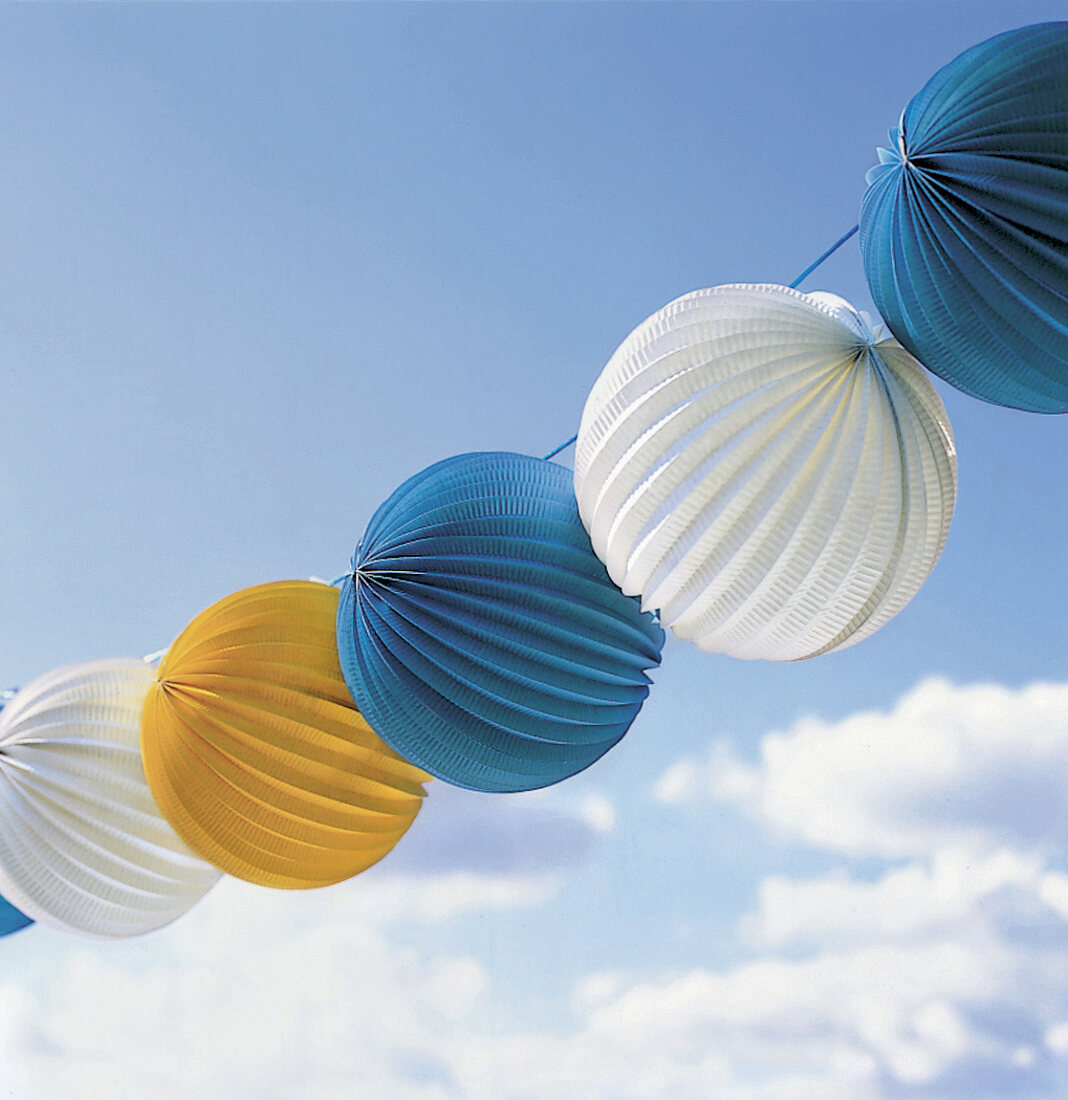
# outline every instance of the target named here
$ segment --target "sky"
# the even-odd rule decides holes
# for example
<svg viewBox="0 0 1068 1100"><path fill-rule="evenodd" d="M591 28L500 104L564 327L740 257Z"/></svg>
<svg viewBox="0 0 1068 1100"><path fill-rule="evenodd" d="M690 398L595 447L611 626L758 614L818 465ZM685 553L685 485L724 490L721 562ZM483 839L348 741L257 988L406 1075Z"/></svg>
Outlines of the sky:
<svg viewBox="0 0 1068 1100"><path fill-rule="evenodd" d="M252 583L342 573L372 511L409 475L452 454L486 449L544 455L575 432L586 395L613 350L641 320L681 293L726 282L789 282L856 221L867 169L909 97L961 50L1003 30L1064 15L1059 3L856 3L11 5L0 7L0 295L2 687L15 687L68 662L158 651L211 602ZM545 792L478 796L435 782L414 827L388 859L349 882L315 892L277 892L226 879L170 928L130 941L90 942L35 927L0 941L0 1096L131 1100L148 1095L259 1100L717 1097L723 1100L1054 1100L1068 1094L1068 597L1063 581L1068 505L1066 422L987 406L936 382L955 432L961 486L944 556L911 605L857 647L797 664L733 661L669 640L646 704L626 738L590 770ZM872 311L854 238L805 282Z"/></svg>

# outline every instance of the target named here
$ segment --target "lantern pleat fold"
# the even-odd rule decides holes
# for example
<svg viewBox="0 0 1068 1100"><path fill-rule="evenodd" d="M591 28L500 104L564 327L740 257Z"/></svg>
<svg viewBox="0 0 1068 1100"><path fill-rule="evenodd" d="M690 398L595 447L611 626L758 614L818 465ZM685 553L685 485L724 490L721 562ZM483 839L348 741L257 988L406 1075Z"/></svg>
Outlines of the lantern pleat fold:
<svg viewBox="0 0 1068 1100"><path fill-rule="evenodd" d="M658 663L663 634L650 616L617 590L592 552L578 516L567 470L553 463L514 453L460 455L428 468L405 483L374 515L354 560L354 572L343 585L337 623L340 661L353 696L375 730L401 754L454 785L489 791L527 790L557 782L592 764L626 733L648 692L648 669Z"/></svg>
<svg viewBox="0 0 1068 1100"><path fill-rule="evenodd" d="M338 665L334 628L339 594L323 584L292 581L258 586L229 596L195 618L164 656L145 708L142 743L147 777L164 813L194 850L226 872L263 885L285 888L313 888L353 876L384 857L407 831L421 806L427 774L397 755L373 732L354 705Z"/></svg>
<svg viewBox="0 0 1068 1100"><path fill-rule="evenodd" d="M139 747L141 708L153 678L151 670L140 660L95 661L58 670L26 685L0 713L0 893L32 919L61 930L94 937L121 937L150 931L177 919L219 879L219 873L190 850L159 812L145 779Z"/></svg>
<svg viewBox="0 0 1068 1100"><path fill-rule="evenodd" d="M908 104L887 148L879 149L880 164L870 171L860 217L860 245L872 297L895 337L927 367L964 392L996 404L1049 414L1068 410L1068 22L1020 27L972 47L942 68Z"/></svg>
<svg viewBox="0 0 1068 1100"><path fill-rule="evenodd" d="M695 292L668 305L639 326L616 351L589 395L578 434L574 482L580 511L596 552L621 590L642 599L676 635L703 648L745 658L800 659L853 644L877 630L912 598L942 551L956 499L955 453L945 410L918 363L894 341L877 341L864 318L835 295L802 293L785 287L739 284Z"/></svg>

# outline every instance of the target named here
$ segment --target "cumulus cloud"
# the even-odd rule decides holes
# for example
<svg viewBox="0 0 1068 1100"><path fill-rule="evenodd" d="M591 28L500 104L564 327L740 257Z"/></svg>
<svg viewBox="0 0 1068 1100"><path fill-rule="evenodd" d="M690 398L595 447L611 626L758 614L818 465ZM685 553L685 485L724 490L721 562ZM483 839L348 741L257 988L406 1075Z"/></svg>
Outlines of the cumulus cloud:
<svg viewBox="0 0 1068 1100"><path fill-rule="evenodd" d="M758 959L722 972L699 969L655 980L635 981L613 971L589 976L576 985L574 1032L563 1038L528 1034L507 1042L469 1041L468 1056L455 1070L463 1096L640 1098L665 1095L747 1100L787 1097L830 1100L872 1100L903 1096L976 1098L1009 1095L987 1084L1057 1071L1068 1033L1045 1020L1047 1011L1059 1022L1066 1006L1064 958L1039 973L1024 954L977 929L962 939L939 937L923 943L868 945L826 950L809 959ZM1007 1029L1000 1013L1011 1015L1012 1027Z"/></svg>
<svg viewBox="0 0 1068 1100"><path fill-rule="evenodd" d="M1023 906L1032 909L1039 904L1061 919L1068 914L1067 899L1059 894L1061 875L1044 873L1040 859L1003 850L978 861L956 851L939 852L930 862L917 862L894 868L873 881L858 881L841 868L814 879L800 880L774 875L760 882L758 910L742 922L750 941L761 947L780 947L793 944L849 943L902 941L960 930L980 914L985 918Z"/></svg>
<svg viewBox="0 0 1068 1100"><path fill-rule="evenodd" d="M960 687L932 679L909 692L890 713L859 713L835 723L806 718L789 731L765 736L757 764L746 764L719 745L705 762L681 761L662 775L653 792L664 801L681 801L701 790L747 808L776 829L816 847L859 855L872 854L889 858L925 855L947 848L982 853L1005 847L1063 857L1068 848L1068 684L1039 684L1018 690L989 685Z"/></svg>
<svg viewBox="0 0 1068 1100"><path fill-rule="evenodd" d="M31 994L29 981L0 983L4 1086L18 1096L128 1099L150 1095L308 1100L357 1095L439 1098L456 1096L456 1069L443 1037L467 1027L490 992L490 978L480 960L447 952L426 956L392 942L388 931L399 922L433 922L453 916L543 903L554 888L537 881L458 874L408 878L369 874L339 886L306 893L273 892L228 879L184 919L140 944L80 944L38 929L25 957L55 952L65 961Z"/></svg>
<svg viewBox="0 0 1068 1100"><path fill-rule="evenodd" d="M942 941L915 948L875 945L799 961L761 959L722 974L697 970L668 982L636 986L591 1013L590 1032L622 1050L659 1051L665 1060L684 1063L698 1051L717 1051L735 1084L762 1074L801 1073L827 1081L849 1079L858 1086L882 1067L902 1082L928 1081L976 1042L955 1004L986 999L1003 985L1012 964L1003 951L990 951L987 943L971 945Z"/></svg>
<svg viewBox="0 0 1068 1100"><path fill-rule="evenodd" d="M731 1097L744 1095L749 1077L763 1072L768 1095L779 1096L781 1082L815 1096L936 1097L940 1100L1012 1096L1051 1098L1068 1094L1068 876L1063 869L1068 831L1068 685L1040 684L1017 690L987 685L959 687L933 679L908 692L889 713L859 713L834 723L808 719L763 739L756 762L746 762L720 742L705 757L680 759L654 782L652 796L667 805L711 797L732 805L801 848L840 856L840 866L813 878L770 875L757 885L757 905L739 924L740 939L764 957L721 974L697 972L658 987L615 988L607 1004L586 993L594 1018L645 1022L663 1006L662 1027L684 1019L731 1058Z"/></svg>
<svg viewBox="0 0 1068 1100"><path fill-rule="evenodd" d="M480 1085L465 1080L481 1063L485 1080L493 1083L510 1058L506 1041L471 1042L495 994L485 961L453 952L417 951L401 931L544 906L555 898L574 869L615 825L615 806L588 783L570 791L491 797L434 783L421 819L389 859L353 880L320 891L270 891L226 878L204 901L174 925L142 940L88 945L37 928L4 946L18 949L19 973L0 983L0 1050L5 1086L20 1096L123 1100L150 1095L268 1100L322 1100L365 1094L431 1100L461 1096Z"/></svg>

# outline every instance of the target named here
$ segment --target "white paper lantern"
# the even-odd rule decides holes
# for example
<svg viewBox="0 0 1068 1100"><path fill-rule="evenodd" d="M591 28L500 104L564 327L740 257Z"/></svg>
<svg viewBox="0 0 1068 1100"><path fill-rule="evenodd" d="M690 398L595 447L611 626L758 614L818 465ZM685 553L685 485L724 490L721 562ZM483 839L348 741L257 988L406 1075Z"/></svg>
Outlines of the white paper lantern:
<svg viewBox="0 0 1068 1100"><path fill-rule="evenodd" d="M918 362L893 339L881 340L865 317L836 295L803 293L781 286L738 284L697 291L677 299L642 323L615 352L588 397L576 442L575 485L581 517L612 579L629 595L642 595L643 608L660 610L662 624L703 649L749 658L797 660L851 645L876 631L911 599L932 569L945 544L956 496L956 454L945 409Z"/></svg>
<svg viewBox="0 0 1068 1100"><path fill-rule="evenodd" d="M60 930L95 937L120 937L151 931L179 917L217 881L221 873L192 853L158 811L143 774L140 747L141 708L155 674L143 661L127 659L90 662L54 671L25 686L0 713L0 894L34 920Z"/></svg>

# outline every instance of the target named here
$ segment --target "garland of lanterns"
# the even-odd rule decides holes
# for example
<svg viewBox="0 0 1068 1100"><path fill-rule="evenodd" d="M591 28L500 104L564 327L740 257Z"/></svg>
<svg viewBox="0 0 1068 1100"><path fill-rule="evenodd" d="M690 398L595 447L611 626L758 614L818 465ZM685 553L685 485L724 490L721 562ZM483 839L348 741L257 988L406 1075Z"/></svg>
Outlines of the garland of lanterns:
<svg viewBox="0 0 1068 1100"><path fill-rule="evenodd" d="M965 392L992 403L1038 412L1068 411L1068 22L1010 30L967 51L937 73L908 105L869 179L858 226L865 273L891 338L837 296L772 285L725 285L684 295L639 325L612 357L589 395L576 439L575 474L548 460L504 453L461 455L436 464L407 481L375 512L341 586L283 581L232 594L195 618L154 667L142 660L96 661L50 672L0 706L0 936L35 921L84 936L113 937L148 932L177 918L225 873L275 888L310 888L349 878L386 856L416 818L430 776L479 791L521 791L556 783L591 765L624 735L642 705L665 638L660 623L704 649L744 658L800 660L852 645L876 631L913 597L942 553L955 503L956 459L950 424L923 366Z"/></svg>

